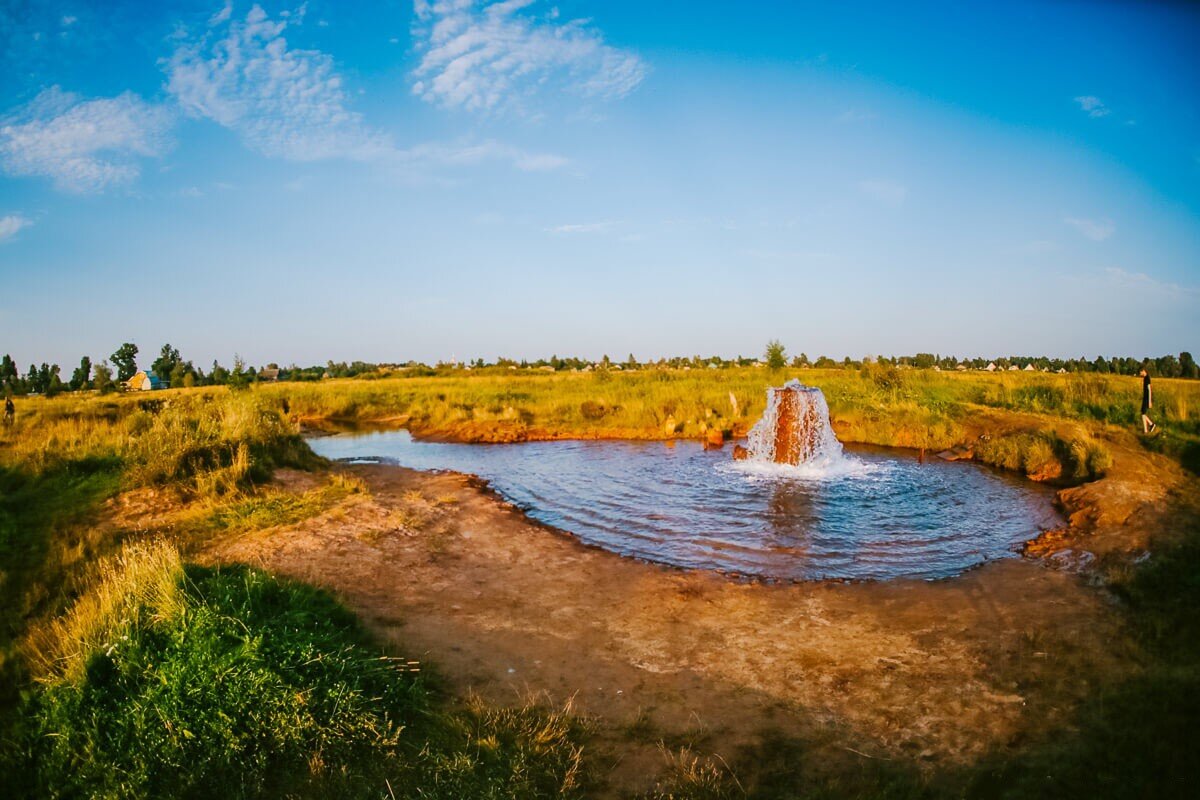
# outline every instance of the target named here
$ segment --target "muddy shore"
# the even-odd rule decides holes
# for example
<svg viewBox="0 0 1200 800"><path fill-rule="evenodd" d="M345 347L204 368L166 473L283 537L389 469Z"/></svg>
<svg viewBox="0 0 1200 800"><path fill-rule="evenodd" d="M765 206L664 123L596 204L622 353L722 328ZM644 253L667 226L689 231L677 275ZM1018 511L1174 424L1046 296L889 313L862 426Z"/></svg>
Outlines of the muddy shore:
<svg viewBox="0 0 1200 800"><path fill-rule="evenodd" d="M734 765L773 741L802 742L799 770L841 770L863 760L883 760L921 771L953 766L1017 748L1067 724L1079 702L1100 685L1122 681L1138 670L1137 659L1112 600L1087 571L1101 559L1137 556L1164 525L1159 510L1191 480L1165 459L1123 448L1108 478L1059 493L1070 525L1030 546L1031 557L1001 560L948 580L772 585L734 581L716 574L668 569L590 548L532 521L468 476L377 465L338 466L362 478L370 490L307 522L217 541L204 554L205 561L250 563L331 589L403 656L433 661L454 692L476 692L495 703L518 703L533 694L552 704L570 703L596 726L593 746L605 785L614 796L645 788L665 763L661 747L716 754ZM320 477L284 471L282 484L300 492Z"/></svg>

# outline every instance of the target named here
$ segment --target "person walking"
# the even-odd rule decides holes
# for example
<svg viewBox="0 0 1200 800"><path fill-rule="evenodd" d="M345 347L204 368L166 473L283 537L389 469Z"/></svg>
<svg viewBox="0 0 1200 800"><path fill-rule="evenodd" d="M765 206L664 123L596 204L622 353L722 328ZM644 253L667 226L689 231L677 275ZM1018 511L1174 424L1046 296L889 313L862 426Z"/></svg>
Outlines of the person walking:
<svg viewBox="0 0 1200 800"><path fill-rule="evenodd" d="M4 421L7 424L11 424L15 418L15 407L11 395L7 395L5 400Z"/></svg>
<svg viewBox="0 0 1200 800"><path fill-rule="evenodd" d="M1139 373L1142 378L1142 393L1141 418L1143 425L1143 432L1147 434L1155 432L1158 426L1150 419L1149 414L1152 404L1152 392L1151 379L1146 369L1142 368Z"/></svg>

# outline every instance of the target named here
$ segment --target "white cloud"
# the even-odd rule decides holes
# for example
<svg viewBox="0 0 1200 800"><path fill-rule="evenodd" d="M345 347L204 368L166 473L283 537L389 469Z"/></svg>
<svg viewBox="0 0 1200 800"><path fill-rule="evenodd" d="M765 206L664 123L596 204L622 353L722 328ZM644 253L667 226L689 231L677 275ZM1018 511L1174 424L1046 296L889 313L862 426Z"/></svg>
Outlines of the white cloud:
<svg viewBox="0 0 1200 800"><path fill-rule="evenodd" d="M273 22L256 4L243 20L231 21L223 10L211 19L211 29L196 40L184 41L166 63L169 90L189 115L210 119L238 133L247 146L265 155L299 161L341 158L363 161L375 160L393 148L387 136L366 126L358 113L348 109L342 78L335 70L332 57L320 51L291 49L283 35L289 22Z"/></svg>
<svg viewBox="0 0 1200 800"><path fill-rule="evenodd" d="M0 217L0 244L12 239L21 230L32 225L32 221L22 215L17 214Z"/></svg>
<svg viewBox="0 0 1200 800"><path fill-rule="evenodd" d="M129 91L116 97L87 100L54 86L43 91L28 104L19 108L0 121L0 160L8 174L23 176L44 176L52 178L59 189L75 192L96 192L111 186L130 182L140 174L137 159L161 155L168 146L167 134L172 121L171 114L163 107L147 103Z"/></svg>
<svg viewBox="0 0 1200 800"><path fill-rule="evenodd" d="M608 230L620 223L612 221L600 221L602 222L567 224L560 225L547 229L548 232L562 235L573 234L581 234L600 233Z"/></svg>
<svg viewBox="0 0 1200 800"><path fill-rule="evenodd" d="M1065 218L1064 222L1077 229L1081 234L1094 241L1103 241L1111 237L1116 232L1116 225L1110 220L1095 220L1071 217Z"/></svg>
<svg viewBox="0 0 1200 800"><path fill-rule="evenodd" d="M191 116L210 119L238 133L247 146L267 156L302 162L342 158L399 170L427 167L472 165L491 160L507 162L520 171L556 170L568 161L555 154L532 153L493 141L474 143L429 143L405 149L397 146L390 135L367 124L361 114L349 108L349 97L331 56L321 51L290 48L284 36L289 21L272 21L257 4L243 20L232 20L223 11L211 18L211 29L195 40L184 41L166 64L169 90Z"/></svg>
<svg viewBox="0 0 1200 800"><path fill-rule="evenodd" d="M1111 112L1100 99L1094 96L1079 96L1074 98L1075 101L1083 111L1087 112L1090 117L1095 118L1099 118L1109 115Z"/></svg>
<svg viewBox="0 0 1200 800"><path fill-rule="evenodd" d="M1109 281L1123 291L1132 292L1153 296L1162 299L1180 299L1185 296L1194 297L1200 294L1200 287L1187 287L1174 283L1160 280L1141 272L1132 272L1116 267L1109 267L1104 269Z"/></svg>
<svg viewBox="0 0 1200 800"><path fill-rule="evenodd" d="M233 5L231 0L226 0L223 8L212 16L207 23L211 26L216 26L229 20L232 14Z"/></svg>
<svg viewBox="0 0 1200 800"><path fill-rule="evenodd" d="M858 182L859 189L871 197L885 204L897 206L904 202L908 193L907 187L901 184L884 180L868 180Z"/></svg>
<svg viewBox="0 0 1200 800"><path fill-rule="evenodd" d="M543 14L531 13L536 0L508 0L486 3L469 0L416 0L414 38L423 58L414 73L413 93L427 101L448 107L472 110L519 109L523 98L550 87L590 98L619 99L642 83L648 68L637 55L605 44L602 35L584 19L559 21L556 7Z"/></svg>
<svg viewBox="0 0 1200 800"><path fill-rule="evenodd" d="M427 143L394 152L388 160L398 164L446 166L453 167L476 165L488 161L498 161L507 162L517 169L524 171L545 171L557 169L569 163L568 159L558 155L546 153L532 153L516 147L491 140L475 143Z"/></svg>

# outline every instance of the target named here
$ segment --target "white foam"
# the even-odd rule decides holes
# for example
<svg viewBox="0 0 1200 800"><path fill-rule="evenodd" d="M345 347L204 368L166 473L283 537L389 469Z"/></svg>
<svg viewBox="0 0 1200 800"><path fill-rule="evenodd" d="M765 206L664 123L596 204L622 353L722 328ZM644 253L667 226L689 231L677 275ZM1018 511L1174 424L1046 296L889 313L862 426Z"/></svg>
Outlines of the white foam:
<svg viewBox="0 0 1200 800"><path fill-rule="evenodd" d="M885 465L865 462L859 459L839 453L836 458L822 458L803 462L797 465L781 464L770 461L754 460L731 461L717 464L717 471L736 473L753 480L786 480L818 482L837 479L863 477L881 472L886 469Z"/></svg>

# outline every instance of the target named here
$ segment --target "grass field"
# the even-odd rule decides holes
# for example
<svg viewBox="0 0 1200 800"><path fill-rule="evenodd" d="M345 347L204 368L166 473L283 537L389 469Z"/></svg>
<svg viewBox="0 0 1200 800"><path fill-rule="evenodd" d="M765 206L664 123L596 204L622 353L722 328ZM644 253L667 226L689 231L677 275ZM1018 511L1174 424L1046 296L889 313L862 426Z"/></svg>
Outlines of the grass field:
<svg viewBox="0 0 1200 800"><path fill-rule="evenodd" d="M1062 461L1065 475L1088 479L1102 473L1107 462L1102 439L1111 428L1139 429L1140 380L1115 376L1026 373L958 373L869 367L859 370L784 370L773 374L764 369L683 370L598 373L514 373L504 370L367 381L327 381L315 384L270 384L259 387L260 395L287 404L291 414L310 421L400 420L417 435L466 441L507 441L531 438L700 438L713 429L740 436L758 419L765 406L767 388L794 376L825 391L839 439L848 442L938 450L977 441L979 434L1000 431L1002 436L978 450L980 460L1033 474L1049 460ZM1154 414L1164 433L1146 445L1166 452L1200 472L1200 381L1156 380ZM990 429L980 418L995 422Z"/></svg>
<svg viewBox="0 0 1200 800"><path fill-rule="evenodd" d="M794 376L825 390L839 435L845 441L933 449L973 443L980 459L1033 474L1055 460L1069 481L1103 474L1112 440L1133 441L1141 390L1135 379L1093 375L942 373L912 370L768 370L749 369L548 374L499 371L302 384L263 384L243 392L209 388L139 394L18 399L17 423L0 428L0 769L20 778L15 791L31 796L199 797L218 780L233 796L298 796L571 797L587 793L580 747L587 737L566 713L533 707L512 711L453 704L439 692L426 664L420 674L384 657L343 608L320 592L249 569L204 569L189 563L189 553L208 537L302 520L363 489L352 480L322 477L306 493L285 493L266 482L279 466L311 471L322 466L300 437L299 423L402 421L418 434L475 441L566 437L697 438L714 429L739 435L763 412L766 388ZM1170 767L1186 734L1179 722L1195 713L1199 670L1194 608L1200 600L1200 547L1191 529L1187 536L1113 585L1153 657L1145 684L1084 710L1082 741L1043 754L1072 763L1085 786L1112 749L1153 741L1128 768L1140 776ZM1165 433L1141 442L1197 471L1200 460L1200 382L1156 380L1155 416ZM660 797L743 797L721 770L684 759ZM995 763L953 783L979 795L1018 796L991 790L994 777L1043 797L1054 793L1037 782L1037 758L1027 764ZM934 791L906 774L883 774L818 796L869 795L877 789L908 797ZM153 532L122 528L108 503L132 495L162 514Z"/></svg>

